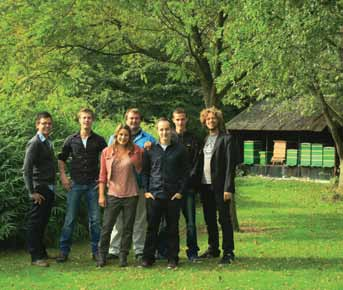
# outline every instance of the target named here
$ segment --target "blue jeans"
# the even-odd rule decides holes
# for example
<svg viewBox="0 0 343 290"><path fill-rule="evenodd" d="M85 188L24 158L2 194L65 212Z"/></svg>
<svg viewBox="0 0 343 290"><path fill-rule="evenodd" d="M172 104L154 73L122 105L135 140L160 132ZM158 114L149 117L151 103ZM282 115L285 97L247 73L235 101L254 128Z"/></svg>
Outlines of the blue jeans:
<svg viewBox="0 0 343 290"><path fill-rule="evenodd" d="M74 227L80 204L82 196L86 196L88 211L88 217L89 229L91 240L91 249L93 254L97 254L98 250L98 244L100 237L100 211L98 203L98 187L96 182L89 184L81 184L73 183L72 186L71 191L68 192L67 197L67 207L65 220L60 239L60 248L61 252L65 255L69 254L72 242L72 238Z"/></svg>
<svg viewBox="0 0 343 290"><path fill-rule="evenodd" d="M188 257L197 256L198 256L199 247L198 246L197 240L196 217L195 194L193 191L189 191L182 200L182 212L184 217L186 221L187 235L187 248L186 252Z"/></svg>

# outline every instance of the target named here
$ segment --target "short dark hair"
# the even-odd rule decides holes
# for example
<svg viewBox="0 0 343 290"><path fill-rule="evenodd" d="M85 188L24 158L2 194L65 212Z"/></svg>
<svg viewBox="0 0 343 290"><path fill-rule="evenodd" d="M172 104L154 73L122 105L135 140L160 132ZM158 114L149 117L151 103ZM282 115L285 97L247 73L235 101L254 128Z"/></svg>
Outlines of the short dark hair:
<svg viewBox="0 0 343 290"><path fill-rule="evenodd" d="M50 113L46 111L42 111L42 112L37 113L35 120L36 124L37 123L41 120L39 119L46 118L50 118L52 121L52 117Z"/></svg>
<svg viewBox="0 0 343 290"><path fill-rule="evenodd" d="M163 121L165 121L169 123L170 126L170 121L165 117L160 117L156 122L156 128L157 128L159 123Z"/></svg>
<svg viewBox="0 0 343 290"><path fill-rule="evenodd" d="M183 114L187 115L185 110L183 108L179 107L177 108L173 111L172 115L177 114Z"/></svg>

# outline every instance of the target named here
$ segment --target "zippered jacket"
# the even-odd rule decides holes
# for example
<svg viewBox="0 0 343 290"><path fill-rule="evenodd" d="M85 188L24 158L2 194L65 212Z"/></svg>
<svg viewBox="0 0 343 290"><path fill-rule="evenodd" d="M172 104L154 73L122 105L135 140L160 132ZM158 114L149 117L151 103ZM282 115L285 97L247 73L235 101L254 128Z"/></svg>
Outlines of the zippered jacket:
<svg viewBox="0 0 343 290"><path fill-rule="evenodd" d="M173 142L164 150L159 143L153 144L150 150L145 150L143 157L142 180L145 192L151 192L156 198L167 199L171 198L176 193L185 194L186 190L187 180L189 177L189 166L188 155L186 149L183 145Z"/></svg>

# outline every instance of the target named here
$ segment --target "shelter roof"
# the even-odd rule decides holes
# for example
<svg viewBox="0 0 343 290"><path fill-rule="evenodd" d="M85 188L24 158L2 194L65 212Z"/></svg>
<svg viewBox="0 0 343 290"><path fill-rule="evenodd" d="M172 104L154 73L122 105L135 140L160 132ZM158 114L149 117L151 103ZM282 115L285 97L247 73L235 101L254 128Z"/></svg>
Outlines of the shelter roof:
<svg viewBox="0 0 343 290"><path fill-rule="evenodd" d="M272 107L263 101L257 103L243 111L226 123L226 129L231 130L265 131L307 131L320 132L324 130L327 126L324 115L320 112L316 113L311 116L303 116L295 110L290 110L281 112L277 106Z"/></svg>

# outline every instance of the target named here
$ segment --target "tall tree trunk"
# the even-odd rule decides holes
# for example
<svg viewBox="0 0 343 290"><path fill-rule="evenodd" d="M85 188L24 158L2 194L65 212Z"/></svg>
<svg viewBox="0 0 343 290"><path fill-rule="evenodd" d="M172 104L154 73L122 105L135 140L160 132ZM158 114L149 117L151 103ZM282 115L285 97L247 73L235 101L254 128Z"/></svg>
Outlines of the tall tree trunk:
<svg viewBox="0 0 343 290"><path fill-rule="evenodd" d="M211 84L207 83L206 81L202 81L202 86L204 97L204 101L206 108L208 108L214 106L218 108L220 108L220 100L218 95L216 91L216 87L213 83Z"/></svg>
<svg viewBox="0 0 343 290"><path fill-rule="evenodd" d="M338 191L341 193L343 193L343 159L341 158L339 158L340 166L339 182L338 183Z"/></svg>
<svg viewBox="0 0 343 290"><path fill-rule="evenodd" d="M319 86L318 82L315 84L313 84L312 91L318 99L321 105L322 109L325 119L330 131L335 144L340 163L340 167L339 165L340 170L338 188L339 192L343 192L343 142L342 129L340 125L335 121L335 117L333 116L321 90Z"/></svg>

